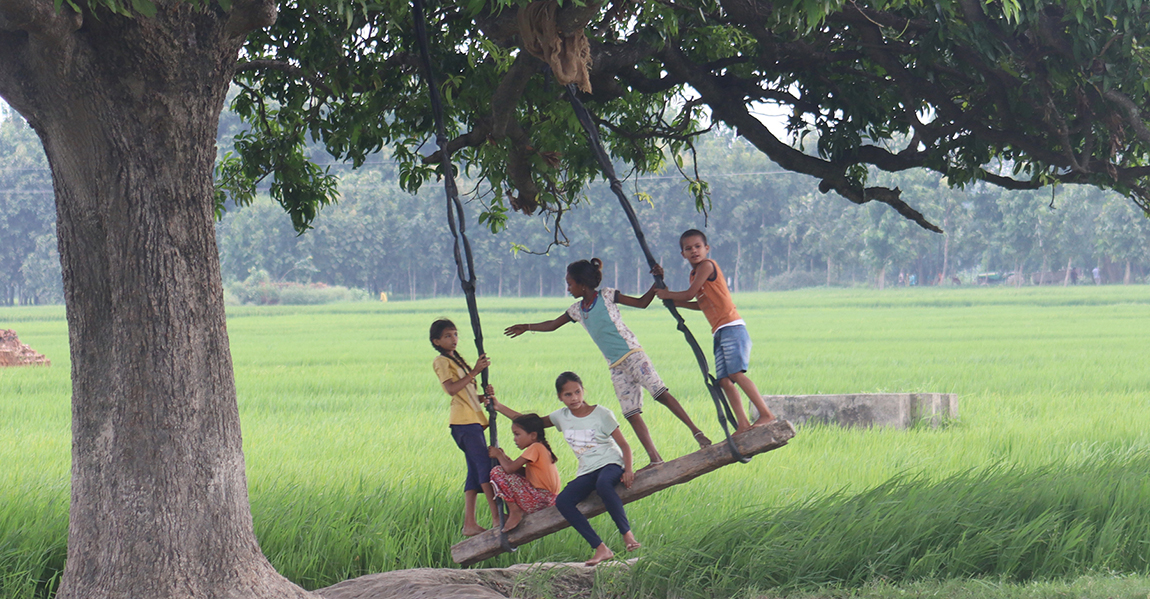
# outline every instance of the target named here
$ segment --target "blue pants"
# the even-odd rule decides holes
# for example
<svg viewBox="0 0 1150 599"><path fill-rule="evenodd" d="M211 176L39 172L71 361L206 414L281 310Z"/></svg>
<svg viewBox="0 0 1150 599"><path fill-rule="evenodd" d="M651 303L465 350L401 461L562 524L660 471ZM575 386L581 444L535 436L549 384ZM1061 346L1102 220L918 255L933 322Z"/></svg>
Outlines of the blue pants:
<svg viewBox="0 0 1150 599"><path fill-rule="evenodd" d="M569 482L557 497L555 505L559 511L575 530L581 534L593 549L601 545L602 541L590 524L587 518L576 507L578 503L588 497L592 491L597 491L605 506L619 530L620 534L625 534L631 530L622 502L615 489L615 485L621 480L623 469L619 464L610 464L600 469L580 476Z"/></svg>
<svg viewBox="0 0 1150 599"><path fill-rule="evenodd" d="M467 469L467 474L465 480L464 491L482 491L481 485L490 482L491 460L489 456L483 428L481 424L469 424L465 425L450 425L450 429L457 446L464 452Z"/></svg>

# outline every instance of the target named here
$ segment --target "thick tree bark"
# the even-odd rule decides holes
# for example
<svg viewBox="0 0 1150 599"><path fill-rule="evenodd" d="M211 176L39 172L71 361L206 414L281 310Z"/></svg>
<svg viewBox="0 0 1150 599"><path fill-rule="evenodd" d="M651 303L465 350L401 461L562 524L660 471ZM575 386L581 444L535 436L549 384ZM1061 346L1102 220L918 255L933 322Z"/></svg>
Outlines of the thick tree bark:
<svg viewBox="0 0 1150 599"><path fill-rule="evenodd" d="M53 175L71 351L73 394L73 471L67 563L58 596L62 599L109 597L288 597L308 595L276 573L260 551L252 530L212 211L212 174L218 116L244 34L274 18L274 3L239 1L231 12L160 1L155 18L56 13L51 1L5 0L0 3L0 93L32 124L43 142Z"/></svg>

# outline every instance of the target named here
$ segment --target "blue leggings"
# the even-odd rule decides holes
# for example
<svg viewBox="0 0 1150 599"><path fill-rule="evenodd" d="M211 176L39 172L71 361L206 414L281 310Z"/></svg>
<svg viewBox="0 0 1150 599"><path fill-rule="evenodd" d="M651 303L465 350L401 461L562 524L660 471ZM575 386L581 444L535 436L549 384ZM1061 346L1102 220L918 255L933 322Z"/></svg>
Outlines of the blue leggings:
<svg viewBox="0 0 1150 599"><path fill-rule="evenodd" d="M620 534L625 534L631 530L622 502L615 489L615 485L621 480L623 469L619 464L610 464L600 469L580 476L569 482L556 498L555 505L559 511L575 530L582 535L592 548L596 548L603 543L586 518L577 508L577 504L589 496L592 491L597 491L605 506L619 530Z"/></svg>
<svg viewBox="0 0 1150 599"><path fill-rule="evenodd" d="M469 424L465 425L449 425L452 435L458 446L463 452L465 456L467 471L465 480L464 491L482 491L482 484L490 483L491 460L489 456L483 426L479 424Z"/></svg>

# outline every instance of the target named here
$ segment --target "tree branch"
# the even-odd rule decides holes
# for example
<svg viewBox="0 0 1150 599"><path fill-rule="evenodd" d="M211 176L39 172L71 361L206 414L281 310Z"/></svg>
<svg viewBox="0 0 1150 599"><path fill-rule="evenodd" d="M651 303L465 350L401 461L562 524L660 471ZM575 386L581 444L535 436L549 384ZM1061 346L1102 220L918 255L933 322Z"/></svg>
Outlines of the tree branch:
<svg viewBox="0 0 1150 599"><path fill-rule="evenodd" d="M505 136L510 124L514 119L515 110L530 78L535 74L540 71L545 63L526 52L521 52L516 58L512 65L502 78L498 87L492 95L492 135L497 139L501 139Z"/></svg>
<svg viewBox="0 0 1150 599"><path fill-rule="evenodd" d="M83 17L65 5L57 12L52 0L0 0L0 30L9 31L23 31L43 39L41 41L54 40L53 45L59 45L64 37L76 30L82 25Z"/></svg>
<svg viewBox="0 0 1150 599"><path fill-rule="evenodd" d="M275 0L233 0L232 9L228 17L225 29L226 34L232 38L242 38L253 30L269 26L275 23L277 12Z"/></svg>
<svg viewBox="0 0 1150 599"><path fill-rule="evenodd" d="M1138 106L1125 95L1115 90L1108 90L1102 95L1108 100L1120 106L1123 110L1123 120L1130 128L1134 130L1137 137L1143 141L1150 143L1150 129L1147 128L1141 116L1141 112Z"/></svg>

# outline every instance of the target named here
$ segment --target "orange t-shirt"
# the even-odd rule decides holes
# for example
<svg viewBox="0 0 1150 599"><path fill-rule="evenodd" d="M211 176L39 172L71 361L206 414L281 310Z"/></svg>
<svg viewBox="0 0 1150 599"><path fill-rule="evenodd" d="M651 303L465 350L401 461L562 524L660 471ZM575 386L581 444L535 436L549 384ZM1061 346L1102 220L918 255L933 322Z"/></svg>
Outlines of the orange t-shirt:
<svg viewBox="0 0 1150 599"><path fill-rule="evenodd" d="M713 334L720 326L741 319L735 307L722 272L717 263L712 260L706 260L714 266L714 272L703 284L696 297L701 310L711 326ZM693 284L696 276L696 268L690 274L690 283Z"/></svg>
<svg viewBox="0 0 1150 599"><path fill-rule="evenodd" d="M560 490L560 480L558 471L552 460L552 455L542 443L537 442L532 444L522 452L521 456L528 461L524 464L527 482L537 489L546 490L554 494L558 494Z"/></svg>

